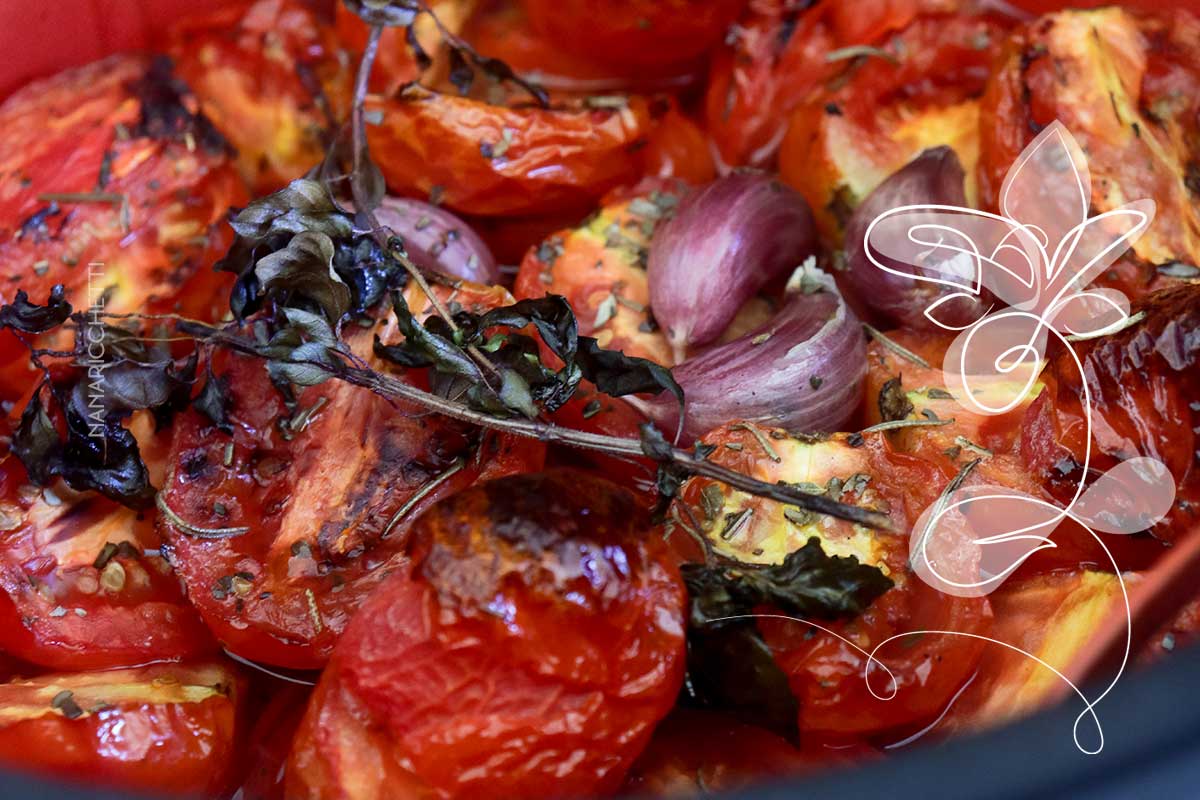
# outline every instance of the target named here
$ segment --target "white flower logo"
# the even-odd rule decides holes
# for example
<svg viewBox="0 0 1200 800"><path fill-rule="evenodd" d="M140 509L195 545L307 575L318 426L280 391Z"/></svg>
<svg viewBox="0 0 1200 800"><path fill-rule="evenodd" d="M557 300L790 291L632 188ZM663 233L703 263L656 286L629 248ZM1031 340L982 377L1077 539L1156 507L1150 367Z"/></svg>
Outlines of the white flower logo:
<svg viewBox="0 0 1200 800"><path fill-rule="evenodd" d="M1082 363L1071 347L1071 341L1110 334L1131 323L1129 300L1116 290L1086 288L1093 279L1112 264L1151 223L1156 209L1152 200L1140 200L1089 218L1091 181L1084 154L1067 129L1056 121L1037 136L1011 168L999 194L1002 216L954 206L918 205L893 209L875 218L865 234L866 254L877 267L891 273L952 287L955 291L933 303L924 314L938 326L959 332L944 361L945 383L958 402L978 414L1003 414L1013 409L1037 390L1050 336L1060 339L1082 373ZM1079 522L1109 552L1095 532L1130 533L1145 530L1165 516L1174 502L1175 484L1166 466L1152 458L1129 458L1087 485L1082 477L1072 499L1065 507L1011 488L971 482L964 472L918 520L910 538L910 560L916 574L942 593L978 597L994 590L1036 551L1055 547L1050 534L1067 518ZM952 326L938 320L938 307L956 297L979 298L985 288L1003 303L969 326ZM1090 699L1072 685L1087 707L1076 721L1075 741L1083 752L1098 753L1103 746L1103 734L1093 708L1118 681L1130 654L1127 640L1125 658L1115 679L1097 698ZM1082 401L1088 431L1082 474L1088 476L1091 458L1091 402L1085 375ZM1078 723L1089 714L1095 724L1100 744L1092 749L1079 743ZM1129 599L1121 582L1127 615Z"/></svg>

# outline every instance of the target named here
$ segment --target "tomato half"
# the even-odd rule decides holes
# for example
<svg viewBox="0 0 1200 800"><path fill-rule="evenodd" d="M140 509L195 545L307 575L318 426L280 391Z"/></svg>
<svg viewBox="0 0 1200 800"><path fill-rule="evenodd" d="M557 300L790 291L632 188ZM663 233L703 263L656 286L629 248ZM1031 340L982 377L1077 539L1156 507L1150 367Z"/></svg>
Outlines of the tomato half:
<svg viewBox="0 0 1200 800"><path fill-rule="evenodd" d="M237 150L239 170L258 195L272 192L322 162L329 136L346 117L352 92L352 72L329 28L319 23L316 16L302 0L259 0L249 5L234 5L204 15L187 18L172 29L168 49L180 73L195 92L202 110Z"/></svg>
<svg viewBox="0 0 1200 800"><path fill-rule="evenodd" d="M618 487L580 472L556 471L491 481L435 506L416 525L412 565L383 584L353 621L325 671L296 740L288 771L288 796L299 798L380 798L397 796L457 798L580 797L615 791L658 720L671 709L684 674L684 592L680 579L632 498Z"/></svg>
<svg viewBox="0 0 1200 800"><path fill-rule="evenodd" d="M11 769L40 771L56 777L126 790L168 794L218 796L230 788L238 754L239 712L243 693L239 676L225 665L209 663L190 665L156 665L123 670L48 675L0 684L0 760Z"/></svg>
<svg viewBox="0 0 1200 800"><path fill-rule="evenodd" d="M779 563L814 536L829 555L853 556L882 570L896 583L858 617L844 622L822 624L838 636L820 630L802 621L767 616L756 622L800 703L799 724L802 740L806 734L865 736L935 718L972 673L982 647L970 634L985 634L991 621L987 598L962 598L944 595L922 582L908 567L910 528L921 513L935 501L951 476L929 461L895 451L883 433L866 434L859 439L842 434L817 439L735 422L709 433L703 441L716 446L712 460L770 483L810 486L837 500L886 511L896 532L873 531L847 522L797 511L699 477L687 481L680 495L687 510L677 509L671 521L675 536L684 537L683 528L707 538L719 553L750 563ZM892 636L900 636L879 651L878 657L896 676L896 697L887 701L874 698L864 678L868 651ZM892 687L880 671L872 670L870 687L886 696ZM952 631L969 635L919 634L925 631Z"/></svg>
<svg viewBox="0 0 1200 800"><path fill-rule="evenodd" d="M393 98L368 97L367 112L382 114L379 124L367 126L370 148L391 189L401 194L433 199L463 213L486 215L526 215L577 210L584 212L607 190L641 176L636 150L644 143L648 122L645 102L639 98L622 99L620 108L589 108L579 103L570 108L507 107L412 86Z"/></svg>
<svg viewBox="0 0 1200 800"><path fill-rule="evenodd" d="M159 541L150 518L102 497L74 492L60 483L42 490L29 484L24 467L10 452L0 456L0 593L0 648L29 662L56 669L94 669L134 665L157 660L178 660L206 655L214 649L213 639L182 595L177 577L159 552Z"/></svg>
<svg viewBox="0 0 1200 800"><path fill-rule="evenodd" d="M233 236L224 218L230 206L244 202L246 196L224 142L197 113L196 105L164 63L135 56L116 56L27 85L0 105L0 174L7 176L0 193L0 299L11 301L17 288L25 290L33 302L44 303L53 285L64 283L68 301L79 310L100 302L108 312L177 312L191 317L211 318L224 296L229 277L212 272L211 265L225 252ZM20 350L14 348L3 375L11 384L2 388L12 399L37 379Z"/></svg>
<svg viewBox="0 0 1200 800"><path fill-rule="evenodd" d="M229 355L217 365L230 394L232 434L221 433L197 410L186 412L175 425L170 473L161 492L167 509L158 519L188 594L220 641L234 653L255 660L295 668L320 668L361 602L388 573L405 565L404 544L410 524L431 504L483 478L540 468L545 447L533 440L487 434L404 403L393 404L358 387L335 380L300 391L291 409L272 385L262 360ZM466 284L452 291L439 286L444 301L476 312L512 302L505 289ZM373 332L389 343L399 335L388 326L352 332L349 341L357 354L385 372L389 367L371 354ZM427 315L427 303L413 286L408 299L415 313ZM206 539L203 530L232 528L245 533Z"/></svg>

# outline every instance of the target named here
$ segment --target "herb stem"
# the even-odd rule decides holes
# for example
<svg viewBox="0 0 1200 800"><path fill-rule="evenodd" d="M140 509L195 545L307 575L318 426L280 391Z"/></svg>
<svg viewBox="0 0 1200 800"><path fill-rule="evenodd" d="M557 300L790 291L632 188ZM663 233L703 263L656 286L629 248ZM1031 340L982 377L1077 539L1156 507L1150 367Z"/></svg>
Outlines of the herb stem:
<svg viewBox="0 0 1200 800"><path fill-rule="evenodd" d="M446 307L432 290L422 273L406 254L391 247L387 229L380 224L375 213L375 207L363 183L362 175L369 152L366 138L364 105L368 89L370 75L377 53L383 25L370 25L368 37L356 77L351 119L352 155L351 190L356 210L362 214L371 231L372 235L383 251L398 261L426 296L437 314L447 323L451 330L457 332L459 328ZM497 374L495 367L477 347L470 345L465 348L470 356L483 368L493 375Z"/></svg>
<svg viewBox="0 0 1200 800"><path fill-rule="evenodd" d="M689 451L673 447L662 449L660 455L649 454L639 440L586 432L538 420L499 417L474 410L458 402L427 392L393 377L368 369L345 365L336 368L324 363L297 361L292 363L311 364L329 370L332 376L390 399L406 401L451 418L490 429L543 441L612 455L638 458L647 456L680 469L690 475L706 477L750 494L877 529L891 529L890 521L886 515L856 505L840 503L823 495L815 495L779 483L771 484L714 463ZM209 326L181 322L181 330L187 334L212 341L244 354L263 357L254 342Z"/></svg>

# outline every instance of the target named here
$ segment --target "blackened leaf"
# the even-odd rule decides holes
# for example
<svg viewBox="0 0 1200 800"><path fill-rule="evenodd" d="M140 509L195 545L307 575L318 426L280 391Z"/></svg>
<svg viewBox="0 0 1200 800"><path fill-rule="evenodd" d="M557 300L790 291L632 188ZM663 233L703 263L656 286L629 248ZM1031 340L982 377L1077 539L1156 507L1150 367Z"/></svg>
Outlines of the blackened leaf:
<svg viewBox="0 0 1200 800"><path fill-rule="evenodd" d="M61 463L61 445L60 436L42 403L40 388L30 399L23 412L19 425L14 433L11 447L13 453L25 467L32 482L38 485L46 485L53 475L57 474Z"/></svg>
<svg viewBox="0 0 1200 800"><path fill-rule="evenodd" d="M642 423L639 427L642 450L650 458L660 462L670 461L674 449L652 422Z"/></svg>
<svg viewBox="0 0 1200 800"><path fill-rule="evenodd" d="M270 292L287 292L307 298L321 308L329 322L337 322L350 307L351 297L349 289L332 267L334 248L332 240L324 233L305 231L295 235L285 248L259 259L255 266L255 273L264 290Z"/></svg>
<svg viewBox="0 0 1200 800"><path fill-rule="evenodd" d="M78 491L96 491L129 507L143 509L153 505L155 493L134 436L118 422L103 421L83 416L74 406L68 406L66 412L68 435L61 463L60 473L69 486Z"/></svg>
<svg viewBox="0 0 1200 800"><path fill-rule="evenodd" d="M787 678L751 621L699 629L689 629L687 643L688 688L693 702L728 713L748 723L763 726L792 741L797 737L799 704L788 683Z"/></svg>
<svg viewBox="0 0 1200 800"><path fill-rule="evenodd" d="M29 334L39 334L58 326L68 318L72 312L71 305L64 299L64 288L62 284L57 284L52 289L45 305L38 305L29 301L27 293L23 290L18 289L13 303L0 306L0 326L12 328Z"/></svg>
<svg viewBox="0 0 1200 800"><path fill-rule="evenodd" d="M914 407L902 387L900 377L889 379L881 388L878 398L878 406L882 419L886 421L905 419L913 412Z"/></svg>
<svg viewBox="0 0 1200 800"><path fill-rule="evenodd" d="M322 233L333 240L353 235L353 223L349 216L338 209L325 186L318 180L300 178L272 194L254 201L236 215L230 223L238 235L253 242L262 241L275 234L298 234L304 232Z"/></svg>
<svg viewBox="0 0 1200 800"><path fill-rule="evenodd" d="M606 350L600 347L594 338L580 336L578 340L578 351L576 359L584 378L594 383L599 391L614 397L637 393L650 393L657 394L664 390L670 391L676 398L682 411L684 404L684 393L668 368L647 359L627 356L620 351Z"/></svg>
<svg viewBox="0 0 1200 800"><path fill-rule="evenodd" d="M435 362L432 358L407 346L407 342L397 345L386 345L376 336L374 342L374 352L378 357L395 364L408 368L420 368L432 366Z"/></svg>
<svg viewBox="0 0 1200 800"><path fill-rule="evenodd" d="M229 400L230 396L227 377L215 375L210 362L207 366L205 383L200 392L193 401L193 406L204 415L223 432L232 433L232 426L229 420Z"/></svg>
<svg viewBox="0 0 1200 800"><path fill-rule="evenodd" d="M825 619L847 618L858 614L894 584L878 568L862 564L853 556L832 556L825 554L817 538L813 537L801 548L791 553L779 565L753 565L729 562L713 566L693 564L685 565L680 569L692 600L692 625L704 625L726 617L751 613L755 607L765 605L795 616Z"/></svg>
<svg viewBox="0 0 1200 800"><path fill-rule="evenodd" d="M761 566L725 561L716 565L683 564L681 571L690 596L688 643L689 684L697 701L764 724L784 736L794 737L798 708L786 680L750 616L762 605L802 618L837 619L857 615L893 584L879 569L858 563L855 557L827 556L814 536L803 547L788 555L782 564Z"/></svg>
<svg viewBox="0 0 1200 800"><path fill-rule="evenodd" d="M578 345L578 329L576 317L567 300L562 296L550 294L540 298L522 300L508 306L487 312L479 318L478 329L483 330L491 327L502 326L517 330L533 324L545 344L560 358L568 364L574 361Z"/></svg>
<svg viewBox="0 0 1200 800"><path fill-rule="evenodd" d="M482 70L489 76L498 81L512 83L519 86L531 95L541 106L546 107L549 103L549 96L541 86L526 80L517 75L507 63L496 58L482 56L473 52L473 59L476 66Z"/></svg>

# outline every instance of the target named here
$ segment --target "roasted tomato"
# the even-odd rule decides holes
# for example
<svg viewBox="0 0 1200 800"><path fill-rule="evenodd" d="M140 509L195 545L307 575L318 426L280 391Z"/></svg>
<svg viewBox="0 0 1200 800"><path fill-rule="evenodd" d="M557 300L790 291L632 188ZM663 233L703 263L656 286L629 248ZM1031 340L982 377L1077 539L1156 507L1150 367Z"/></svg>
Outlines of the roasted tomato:
<svg viewBox="0 0 1200 800"><path fill-rule="evenodd" d="M491 481L435 506L416 523L411 565L382 585L351 624L321 680L295 744L288 770L289 796L300 798L378 798L396 796L457 798L584 797L615 791L657 722L671 709L682 680L684 656L684 590L647 518L624 490L583 472L559 471Z"/></svg>
<svg viewBox="0 0 1200 800"><path fill-rule="evenodd" d="M656 728L648 746L631 768L623 788L627 793L641 797L694 797L716 792L734 791L758 783L802 771L808 766L799 751L782 738L764 729L742 723L716 713L678 708Z"/></svg>
<svg viewBox="0 0 1200 800"><path fill-rule="evenodd" d="M779 153L779 167L786 181L805 194L824 237L838 243L848 214L879 183L925 149L946 144L954 149L968 176L967 199L973 202L977 194L972 176L978 155L978 96L984 89L989 66L1008 26L986 15L922 16L893 36L883 54L850 66L833 81L839 88L823 87L792 113Z"/></svg>
<svg viewBox="0 0 1200 800"><path fill-rule="evenodd" d="M1060 500L1070 500L1080 476L1087 424L1082 405L1082 381L1085 375L1091 399L1092 469L1105 470L1122 461L1139 455L1157 459L1168 467L1177 487L1176 501L1166 518L1150 530L1156 537L1170 542L1196 529L1200 514L1200 345L1200 285L1184 283L1149 295L1134 306L1134 313L1145 312L1145 320L1116 334L1073 344L1073 349L1083 364L1082 376L1071 354L1061 351L1048 367L1058 387L1046 406L1031 413L1025 425L1030 433L1023 452L1028 469Z"/></svg>
<svg viewBox="0 0 1200 800"><path fill-rule="evenodd" d="M519 298L534 298L553 293L567 298L578 317L580 334L596 337L601 346L669 366L674 363L671 348L650 314L646 263L649 243L658 221L672 213L680 197L678 188L672 187L614 201L586 220L579 227L554 234L526 254L514 285L514 294Z"/></svg>
<svg viewBox="0 0 1200 800"><path fill-rule="evenodd" d="M952 337L902 330L889 332L889 339L934 366L926 367L874 341L868 351L868 376L865 386L865 422L873 425L885 420L904 420L913 425L887 433L897 450L928 460L953 476L976 460L969 482L1001 485L1047 501L1070 501L1076 488L1071 452L1060 441L1060 428L1054 399L1059 393L1056 368L1045 369L1026 394L1006 414L984 415L955 398L962 391L955 382L948 383L940 367ZM1102 548L1095 537L1072 520L1066 520L1053 533L1055 548L1035 552L1021 568L1021 575L1072 568L1082 564L1101 569L1111 568L1110 552L1122 569L1144 569L1162 554L1162 545L1148 537L1099 533ZM1064 354L1062 368L1071 362Z"/></svg>
<svg viewBox="0 0 1200 800"><path fill-rule="evenodd" d="M42 666L70 670L128 666L158 660L176 660L209 654L215 647L211 636L184 598L171 567L159 553L159 543L151 518L98 496L76 493L60 483L43 490L29 484L24 467L10 452L0 456L0 598L0 649Z"/></svg>
<svg viewBox="0 0 1200 800"><path fill-rule="evenodd" d="M721 39L746 4L746 0L520 0L534 26L549 39L569 51L582 53L591 58L635 74L648 68L670 66L698 57Z"/></svg>
<svg viewBox="0 0 1200 800"><path fill-rule="evenodd" d="M518 73L534 79L546 89L556 92L600 92L629 87L630 81L615 74L616 70L588 58L576 49L562 47L560 43L535 31L518 0L499 0L485 4L467 23L463 36L480 52L502 60Z"/></svg>
<svg viewBox="0 0 1200 800"><path fill-rule="evenodd" d="M737 423L713 431L703 441L716 446L712 460L770 483L779 481L806 486L839 500L887 511L897 532L879 532L734 491L708 479L692 478L681 491L685 512L674 511L670 525L690 528L694 519L717 552L751 563L778 563L814 536L828 555L853 556L884 571L896 584L856 619L828 626L836 635L815 629L804 620L761 619L757 623L800 703L800 734L865 735L934 719L974 671L982 644L970 635L987 634L991 616L987 599L943 596L908 570L908 531L921 512L935 501L949 479L945 472L928 461L894 451L883 434L864 434L861 444L843 433L826 438L795 437L785 432ZM896 694L890 701L874 698L864 678L868 652L891 637L897 637L879 650L877 657L895 676ZM882 671L872 670L870 686L886 697L892 686ZM921 632L953 631L967 636Z"/></svg>
<svg viewBox="0 0 1200 800"><path fill-rule="evenodd" d="M189 316L210 317L225 293L223 280L210 266L227 248L233 234L223 220L230 205L244 203L245 195L224 143L204 118L197 115L195 101L172 75L168 63L131 56L117 56L27 85L0 105L0 175L6 176L0 188L0 297L10 302L19 287L35 302L44 303L53 284L65 284L69 303L79 309L101 301L108 312L179 312ZM6 333L3 391L13 400L34 378L24 355Z"/></svg>
<svg viewBox="0 0 1200 800"><path fill-rule="evenodd" d="M1120 582L1115 574L1077 570L1025 579L1011 579L989 596L995 618L990 637L1024 651L1024 653L993 643L987 645L974 676L937 728L944 732L993 726L1032 712L1045 704L1050 697L1070 693L1070 688L1050 668L1068 674L1074 660L1102 624L1116 615L1124 616Z"/></svg>
<svg viewBox="0 0 1200 800"><path fill-rule="evenodd" d="M644 144L649 122L645 102L639 98L623 99L619 108L590 108L584 103L550 109L493 105L474 99L435 92L413 85L394 98L368 97L367 112L382 115L379 124L368 126L367 135L371 150L391 189L401 194L432 198L459 212L486 215L528 215L577 209L583 212L606 191L641 174L637 149Z"/></svg>
<svg viewBox="0 0 1200 800"><path fill-rule="evenodd" d="M787 125L788 115L828 80L840 75L851 75L862 65L856 60L829 59L828 55L848 46L881 44L889 33L903 29L921 14L946 15L966 5L958 0L876 0L849 4L829 1L808 4L777 0L751 0L749 7L714 58L705 99L706 127L724 164L731 166L746 165L763 166L771 164ZM912 82L911 89L923 90L921 78ZM953 17L943 16L939 22L954 21ZM917 52L905 47L906 57Z"/></svg>
<svg viewBox="0 0 1200 800"><path fill-rule="evenodd" d="M45 772L54 776L131 791L138 790L177 796L217 796L229 789L237 761L241 691L239 678L230 668L216 663L192 665L154 665L132 669L47 675L0 685L0 759L10 768Z"/></svg>
<svg viewBox="0 0 1200 800"><path fill-rule="evenodd" d="M301 391L291 408L274 388L260 359L230 356L216 369L230 392L232 434L221 433L198 411L190 410L175 424L171 472L164 483L159 521L191 599L222 643L239 656L288 667L319 668L366 595L390 572L404 565L403 547L410 524L430 504L483 478L540 468L544 447L533 440L496 436L373 395L347 383L333 381ZM441 298L476 312L512 302L505 289L465 284ZM372 330L354 333L350 345L362 357L371 361ZM408 299L415 312L429 313L415 286ZM377 332L387 343L398 337L392 320Z"/></svg>
<svg viewBox="0 0 1200 800"><path fill-rule="evenodd" d="M169 49L179 72L195 92L202 110L237 150L239 170L257 194L269 193L301 175L322 161L330 134L345 117L352 92L352 72L330 31L320 25L314 13L300 0L260 0L248 6L236 4L212 13L184 20L173 29Z"/></svg>
<svg viewBox="0 0 1200 800"><path fill-rule="evenodd" d="M1068 11L1041 18L1015 33L991 79L982 106L979 177L982 206L995 210L1001 186L1010 166L1042 127L1059 119L1085 150L1091 175L1091 214L1101 214L1142 198L1156 202L1155 221L1131 246L1145 267L1123 277L1122 266L1129 272L1128 261L1098 278L1098 284L1115 283L1135 295L1153 288L1159 277L1153 266L1180 261L1193 264L1200 260L1200 186L1196 154L1200 138L1200 18L1186 12L1144 18L1114 6L1093 11Z"/></svg>

